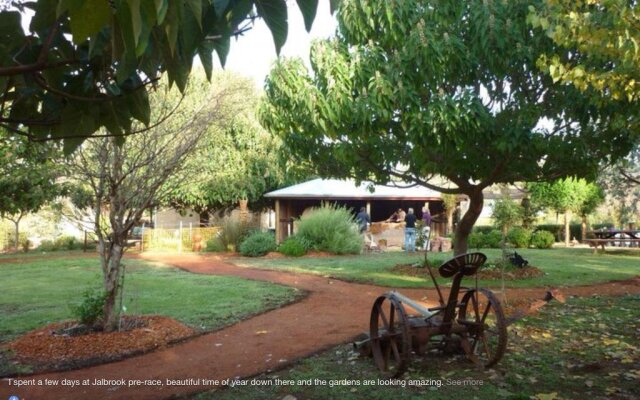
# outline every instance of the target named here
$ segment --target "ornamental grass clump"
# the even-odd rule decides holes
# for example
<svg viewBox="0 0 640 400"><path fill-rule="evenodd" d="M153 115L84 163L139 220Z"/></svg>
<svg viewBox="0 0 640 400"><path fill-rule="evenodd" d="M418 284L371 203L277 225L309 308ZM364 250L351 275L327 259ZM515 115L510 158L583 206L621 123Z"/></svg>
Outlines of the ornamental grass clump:
<svg viewBox="0 0 640 400"><path fill-rule="evenodd" d="M297 235L306 240L310 245L312 250L323 251L335 254L359 254L363 246L363 238L360 234L351 212L345 208L327 204L323 204L320 208L315 208L310 212L300 218L297 228Z"/></svg>

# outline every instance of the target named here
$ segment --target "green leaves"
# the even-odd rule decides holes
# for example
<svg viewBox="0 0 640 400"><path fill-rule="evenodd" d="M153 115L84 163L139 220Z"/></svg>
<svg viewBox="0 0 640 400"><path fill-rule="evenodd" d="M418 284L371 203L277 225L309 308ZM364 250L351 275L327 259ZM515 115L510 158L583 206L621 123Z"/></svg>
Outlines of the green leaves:
<svg viewBox="0 0 640 400"><path fill-rule="evenodd" d="M67 3L67 10L69 14L71 31L73 35L73 41L78 45L101 30L110 22L111 15L111 11L107 0L83 0L63 1L59 4Z"/></svg>
<svg viewBox="0 0 640 400"><path fill-rule="evenodd" d="M409 182L422 184L424 177L434 174L450 179L468 194L494 183L522 181L545 181L565 176L591 177L597 169L599 161L627 151L635 133L634 114L625 108L594 105L590 94L554 80L537 66L538 59L557 47L547 31L531 30L528 2L473 2L406 0L402 2L370 1L345 2L340 9L338 38L313 45L311 57L312 72L307 72L298 60L284 60L273 69L265 85L266 100L261 109L262 124L281 137L296 158L316 164L318 174L329 176L361 176L386 181L400 162L409 170L398 173ZM587 68L576 68L574 75L588 76ZM536 22L553 30L551 21Z"/></svg>
<svg viewBox="0 0 640 400"><path fill-rule="evenodd" d="M299 7L303 15L306 30L309 32L311 29L313 22L315 18L318 4L318 0L296 0Z"/></svg>
<svg viewBox="0 0 640 400"><path fill-rule="evenodd" d="M0 95L6 115L0 117L0 123L19 129L36 139L51 137L62 140L73 127L72 136L90 136L93 130L105 127L115 134L129 133L132 118L149 125L151 120L147 94L151 83L167 73L170 84L175 83L181 91L185 90L195 55L199 56L209 78L213 67L212 52L216 51L223 66L230 50L230 38L257 12L271 29L277 53L287 39L288 26L286 0L41 0L23 4L35 12L30 25L31 32L25 35L22 26L24 15L8 9L0 12L0 60ZM318 6L318 0L298 2L309 30ZM68 125L64 120L69 114L74 116ZM82 123L74 125L80 114Z"/></svg>
<svg viewBox="0 0 640 400"><path fill-rule="evenodd" d="M265 22L271 31L276 49L276 52L279 54L281 48L286 41L288 30L288 25L287 6L285 0L255 0L255 5L259 16L264 18Z"/></svg>
<svg viewBox="0 0 640 400"><path fill-rule="evenodd" d="M640 35L637 22L640 17L640 7L637 3L620 0L610 0L602 2L561 2L545 0L536 7L530 6L527 22L534 28L545 31L557 46L539 58L539 65L541 69L549 71L553 79L572 84L581 91L595 90L601 97L598 101L623 101L636 102L640 92L637 83L640 76L640 54L638 50Z"/></svg>

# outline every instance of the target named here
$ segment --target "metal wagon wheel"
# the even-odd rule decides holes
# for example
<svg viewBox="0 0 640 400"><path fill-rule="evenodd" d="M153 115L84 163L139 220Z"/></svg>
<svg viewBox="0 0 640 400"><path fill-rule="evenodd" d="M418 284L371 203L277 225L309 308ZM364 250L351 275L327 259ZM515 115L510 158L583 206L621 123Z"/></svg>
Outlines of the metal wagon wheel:
<svg viewBox="0 0 640 400"><path fill-rule="evenodd" d="M475 364L484 366L486 368L493 366L501 359L505 352L507 343L507 323L500 302L491 291L484 289L466 291L462 299L458 317L458 323L466 326L468 330L461 335L463 348L469 357Z"/></svg>
<svg viewBox="0 0 640 400"><path fill-rule="evenodd" d="M386 293L376 299L372 308L370 322L370 326L371 348L375 363L381 372L387 377L396 377L402 374L406 369L410 361L411 349L411 339L409 327L409 322L405 310L400 301L391 293Z"/></svg>

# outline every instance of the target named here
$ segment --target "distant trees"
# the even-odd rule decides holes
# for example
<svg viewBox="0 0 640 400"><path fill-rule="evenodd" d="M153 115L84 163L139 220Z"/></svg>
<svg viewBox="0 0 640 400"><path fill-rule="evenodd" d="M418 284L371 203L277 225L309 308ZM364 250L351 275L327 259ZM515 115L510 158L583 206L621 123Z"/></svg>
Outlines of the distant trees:
<svg viewBox="0 0 640 400"><path fill-rule="evenodd" d="M586 218L591 213L601 204L604 199L602 189L598 186L583 179L569 178L565 178L549 183L535 183L528 186L531 196L532 201L538 204L552 209L564 215L565 245L568 246L571 239L570 230L570 222L572 213L576 213L580 215L583 224L582 233L582 239L584 239L586 228Z"/></svg>
<svg viewBox="0 0 640 400"><path fill-rule="evenodd" d="M58 146L47 144L29 143L25 137L13 137L3 130L0 135L0 216L13 222L15 229L15 236L14 243L17 251L20 241L19 224L25 215L36 212L47 203L64 193L65 187L59 180L62 172L56 161L60 161L60 152Z"/></svg>
<svg viewBox="0 0 640 400"><path fill-rule="evenodd" d="M259 97L254 83L250 80L228 73L214 74L212 82L220 90L227 90L230 94L221 99L218 106L222 111L218 119L212 120L196 149L186 157L179 173L173 175L164 185L161 203L178 209L191 208L202 215L238 204L238 200L248 200L250 205L258 206L265 191L275 189L284 183L288 175L281 152L281 140L260 127L256 115ZM195 105L191 102L183 102L183 107L189 108Z"/></svg>

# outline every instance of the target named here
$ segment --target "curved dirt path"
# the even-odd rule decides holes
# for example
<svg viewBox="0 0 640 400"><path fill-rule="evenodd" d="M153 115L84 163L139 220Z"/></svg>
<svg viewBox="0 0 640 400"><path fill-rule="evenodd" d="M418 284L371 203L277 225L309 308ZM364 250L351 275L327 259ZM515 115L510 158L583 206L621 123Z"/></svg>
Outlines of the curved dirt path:
<svg viewBox="0 0 640 400"><path fill-rule="evenodd" d="M22 387L10 386L7 379L0 381L0 400L13 394L29 399L161 399L190 394L214 388L213 385L187 381L191 378L217 380L238 377L248 377L268 370L281 368L295 360L350 340L368 328L369 311L375 297L389 289L377 286L349 283L312 275L253 269L234 266L215 256L170 256L158 254L140 256L146 259L160 261L194 273L227 275L282 284L308 291L309 295L302 301L255 317L216 332L209 333L180 344L121 361L73 371L43 374L25 377L36 381ZM589 296L595 294L621 295L627 293L640 293L640 277L629 281L562 289L565 295ZM546 289L508 289L508 298L540 298ZM415 289L402 289L402 292L415 299L426 297L434 302L437 298L435 290ZM124 384L95 385L94 379L124 380ZM88 379L90 384L73 387L61 384L64 379L81 382ZM38 385L38 380L59 380L57 385ZM162 385L153 384L145 385L144 380L160 380ZM129 387L130 380L141 380L139 384Z"/></svg>

